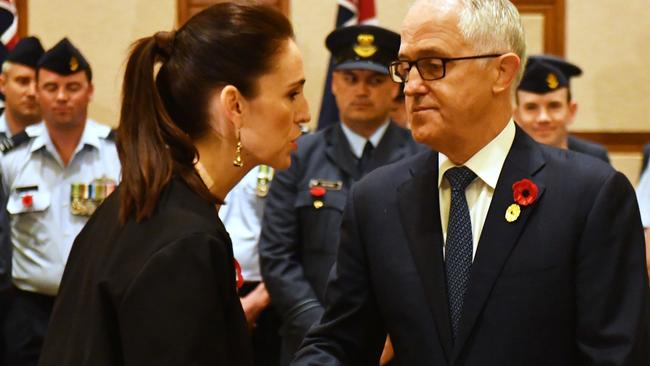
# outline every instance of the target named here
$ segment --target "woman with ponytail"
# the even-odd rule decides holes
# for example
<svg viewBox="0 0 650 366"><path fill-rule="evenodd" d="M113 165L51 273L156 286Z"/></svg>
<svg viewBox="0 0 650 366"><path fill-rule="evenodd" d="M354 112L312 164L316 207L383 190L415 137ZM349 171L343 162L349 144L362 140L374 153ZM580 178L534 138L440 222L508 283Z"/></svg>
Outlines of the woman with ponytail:
<svg viewBox="0 0 650 366"><path fill-rule="evenodd" d="M196 15L175 32L161 32L134 43L125 71L118 140L118 150L122 167L121 185L99 208L75 241L65 271L40 362L42 366L93 365L251 365L252 358L246 321L237 292L237 274L230 239L216 213L228 191L253 167L263 163L279 169L289 167L291 153L300 134L299 124L310 120L308 107L303 94L304 74L301 56L294 42L292 26L283 15L267 7L222 3L211 7Z"/></svg>

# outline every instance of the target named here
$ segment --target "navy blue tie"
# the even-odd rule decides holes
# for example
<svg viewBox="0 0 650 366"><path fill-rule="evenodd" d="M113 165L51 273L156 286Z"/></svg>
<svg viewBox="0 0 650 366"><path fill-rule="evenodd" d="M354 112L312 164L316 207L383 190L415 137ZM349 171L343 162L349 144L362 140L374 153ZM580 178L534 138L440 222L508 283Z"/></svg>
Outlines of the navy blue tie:
<svg viewBox="0 0 650 366"><path fill-rule="evenodd" d="M458 334L462 313L464 297L468 288L471 270L473 248L472 229L468 206L465 195L465 188L477 177L468 167L455 167L445 171L445 176L452 189L445 252L445 265L447 284L447 291L453 339L455 340Z"/></svg>
<svg viewBox="0 0 650 366"><path fill-rule="evenodd" d="M361 157L359 158L358 165L358 169L361 176L365 175L366 174L369 167L369 163L372 156L372 153L374 148L371 142L367 141L364 147Z"/></svg>

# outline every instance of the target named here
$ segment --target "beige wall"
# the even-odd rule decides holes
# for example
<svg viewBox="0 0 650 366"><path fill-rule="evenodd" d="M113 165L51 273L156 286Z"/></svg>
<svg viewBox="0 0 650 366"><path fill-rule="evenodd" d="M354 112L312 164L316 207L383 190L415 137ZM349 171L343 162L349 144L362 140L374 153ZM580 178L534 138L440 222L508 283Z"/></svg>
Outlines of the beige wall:
<svg viewBox="0 0 650 366"><path fill-rule="evenodd" d="M574 94L581 106L573 128L577 130L636 131L650 131L649 116L647 106L650 102L650 73L647 65L650 55L650 10L646 0L625 0L625 6L610 0L571 0L567 2L567 58L583 67L584 75L573 81ZM175 20L176 0L29 0L29 32L41 36L47 48L66 35L84 52L94 69L96 94L90 110L91 117L115 126L119 113L119 100L122 66L129 44L136 39L173 26ZM308 82L305 91L311 107L314 125L316 123L329 55L324 45L324 38L334 27L336 7L335 0L292 0L292 19L296 28L297 42L303 52ZM397 31L411 0L376 0L379 24ZM639 162L637 155L614 156L615 165L635 181ZM540 20L530 16L525 22L531 33L539 32L542 26ZM531 46L536 51L540 45L538 37L530 35Z"/></svg>
<svg viewBox="0 0 650 366"><path fill-rule="evenodd" d="M157 30L170 29L175 23L176 0L28 0L29 18L28 27L30 34L38 35L47 49L66 35L82 52L93 68L93 80L96 91L90 107L90 116L100 121L114 126L118 124L119 112L119 99L124 61L130 44L138 38L150 35Z"/></svg>

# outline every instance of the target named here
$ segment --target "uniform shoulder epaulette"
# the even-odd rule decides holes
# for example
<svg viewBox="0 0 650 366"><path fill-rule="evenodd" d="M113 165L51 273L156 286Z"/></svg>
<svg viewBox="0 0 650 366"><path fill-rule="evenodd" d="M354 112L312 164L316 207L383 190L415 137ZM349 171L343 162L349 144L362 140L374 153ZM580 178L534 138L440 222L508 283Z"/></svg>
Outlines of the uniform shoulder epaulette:
<svg viewBox="0 0 650 366"><path fill-rule="evenodd" d="M25 130L9 138L5 133L0 133L0 151L4 154L21 145L25 143L31 139L31 138Z"/></svg>

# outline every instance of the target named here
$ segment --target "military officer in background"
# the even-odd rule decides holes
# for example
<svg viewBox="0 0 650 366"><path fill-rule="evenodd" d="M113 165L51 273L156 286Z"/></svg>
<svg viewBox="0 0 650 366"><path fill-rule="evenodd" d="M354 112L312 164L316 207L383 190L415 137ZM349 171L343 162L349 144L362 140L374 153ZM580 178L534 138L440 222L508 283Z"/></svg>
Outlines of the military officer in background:
<svg viewBox="0 0 650 366"><path fill-rule="evenodd" d="M7 357L6 364L15 366L36 365L54 301L72 243L96 207L114 188L120 176L120 165L111 129L107 126L88 120L87 109L93 94L92 73L88 62L69 40L64 38L38 60L36 96L41 106L43 122L26 128L24 132L14 136L15 145L5 153L1 160L3 187L8 198L7 207L10 219L13 254L12 268L13 294L6 321Z"/></svg>
<svg viewBox="0 0 650 366"><path fill-rule="evenodd" d="M35 37L27 37L21 39L4 59L0 74L0 91L5 97L5 104L0 116L0 152L3 152L11 147L13 143L12 136L23 131L27 126L39 122L41 118L40 107L35 98L35 86L36 82L35 71L37 62L44 52L39 39ZM9 223L6 211L6 196L0 191L0 330L3 329L11 294L11 242L9 232ZM4 360L4 333L0 331L0 360Z"/></svg>
<svg viewBox="0 0 650 366"><path fill-rule="evenodd" d="M537 142L563 149L567 149L591 155L609 163L608 153L604 146L569 135L568 126L574 121L578 105L572 97L570 86L570 77L582 75L582 70L577 66L555 56L543 55L535 55L528 58L524 74L516 93L516 105L514 111L514 118L518 125L526 131Z"/></svg>
<svg viewBox="0 0 650 366"><path fill-rule="evenodd" d="M311 135L303 136L298 143L298 151L292 156L292 165L288 170L277 173L272 183L265 208L260 245L260 259L262 274L273 305L279 311L283 322L280 333L282 338L282 364L287 364L299 346L307 330L320 319L323 309L322 301L328 276L336 257L339 235L339 227L348 191L353 183L375 168L415 154L422 148L412 140L410 132L394 124L389 118L399 86L393 83L388 74L388 63L397 57L400 39L398 34L376 26L361 25L336 29L326 38L326 45L332 54L335 64L331 88L340 112L340 122Z"/></svg>

